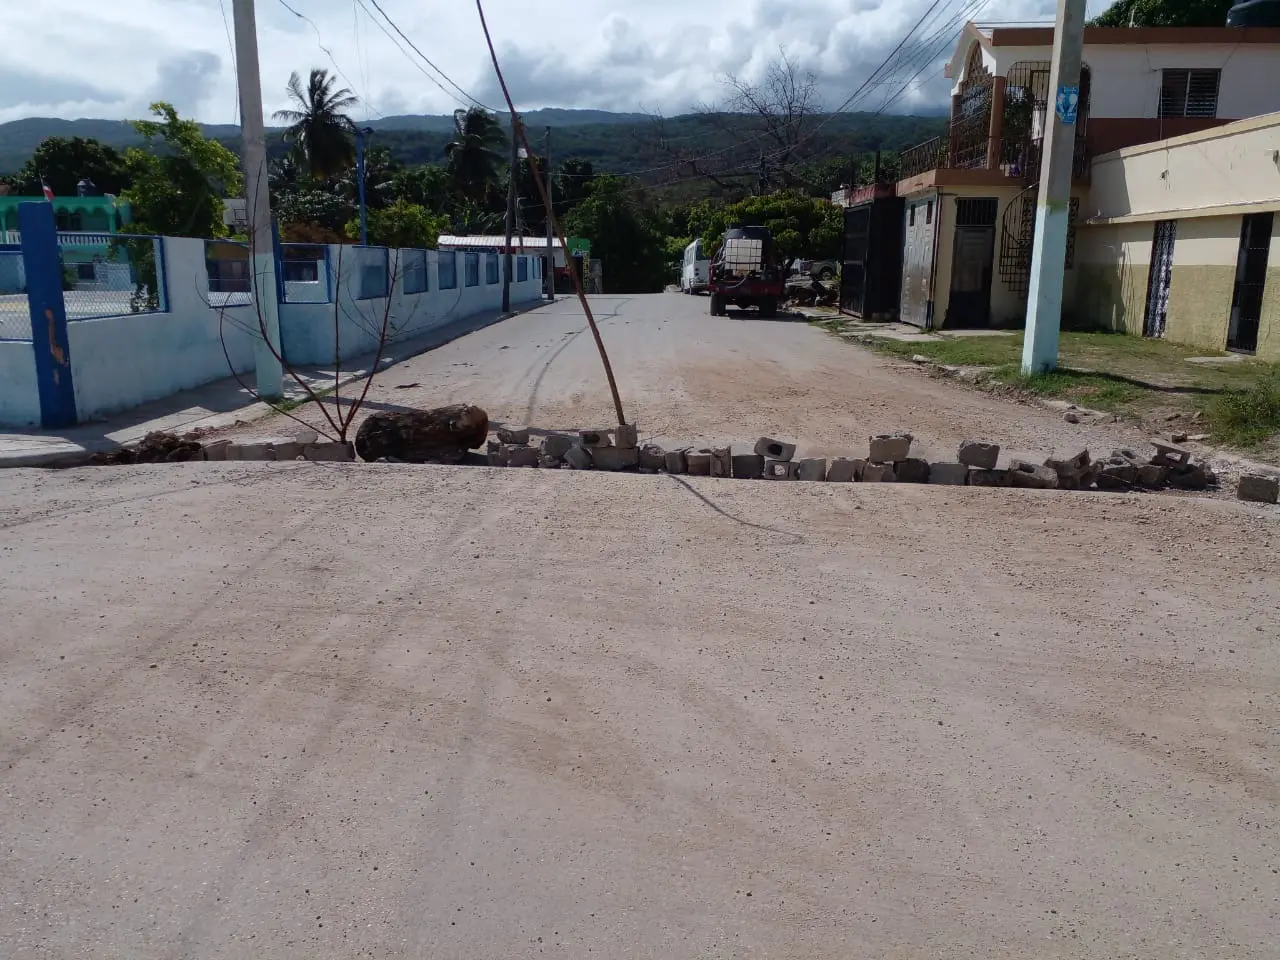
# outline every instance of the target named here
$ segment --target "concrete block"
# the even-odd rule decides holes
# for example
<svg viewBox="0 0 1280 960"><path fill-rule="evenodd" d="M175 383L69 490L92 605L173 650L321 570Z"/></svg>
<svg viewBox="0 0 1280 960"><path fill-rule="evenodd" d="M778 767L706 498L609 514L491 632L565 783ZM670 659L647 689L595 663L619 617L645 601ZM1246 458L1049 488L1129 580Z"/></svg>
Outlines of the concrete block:
<svg viewBox="0 0 1280 960"><path fill-rule="evenodd" d="M508 466L509 457L506 452L504 443L494 440L489 440L486 445L486 450L487 462L489 466L500 467L504 467Z"/></svg>
<svg viewBox="0 0 1280 960"><path fill-rule="evenodd" d="M895 474L897 482L904 483L914 483L923 484L928 482L930 475L930 464L925 460L918 458L908 458L895 464Z"/></svg>
<svg viewBox="0 0 1280 960"><path fill-rule="evenodd" d="M865 465L866 460L845 458L835 458L828 464L827 481L832 482L854 482Z"/></svg>
<svg viewBox="0 0 1280 960"><path fill-rule="evenodd" d="M255 443L239 444L231 443L226 449L226 459L241 461L264 461L272 459L273 445L269 443Z"/></svg>
<svg viewBox="0 0 1280 960"><path fill-rule="evenodd" d="M1045 460L1044 465L1055 471L1060 480L1078 479L1091 462L1091 458L1087 449L1082 449L1066 457L1051 456Z"/></svg>
<svg viewBox="0 0 1280 960"><path fill-rule="evenodd" d="M557 434L545 436L541 444L541 452L544 457L562 461L574 444L574 439L568 436Z"/></svg>
<svg viewBox="0 0 1280 960"><path fill-rule="evenodd" d="M1011 485L1009 474L1008 470L998 469L973 468L969 470L968 485L987 487L1006 487Z"/></svg>
<svg viewBox="0 0 1280 960"><path fill-rule="evenodd" d="M1099 490L1110 491L1125 491L1132 490L1137 481L1138 469L1136 465L1119 456L1115 456L1099 465L1096 480L1096 484Z"/></svg>
<svg viewBox="0 0 1280 960"><path fill-rule="evenodd" d="M307 461L340 462L353 462L355 458L354 448L351 443L333 442L325 442L303 445L303 455Z"/></svg>
<svg viewBox="0 0 1280 960"><path fill-rule="evenodd" d="M680 449L667 452L666 457L665 468L668 473L674 475L681 475L687 472L686 450Z"/></svg>
<svg viewBox="0 0 1280 960"><path fill-rule="evenodd" d="M956 462L935 462L930 465L928 483L942 485L967 485L969 469L965 464Z"/></svg>
<svg viewBox="0 0 1280 960"><path fill-rule="evenodd" d="M1147 464L1137 468L1137 484L1149 489L1162 489L1168 481L1169 468L1155 464Z"/></svg>
<svg viewBox="0 0 1280 960"><path fill-rule="evenodd" d="M1012 487L1031 489L1057 489L1059 480L1056 470L1049 467L1019 460L1012 460L1008 472Z"/></svg>
<svg viewBox="0 0 1280 960"><path fill-rule="evenodd" d="M1280 502L1280 480L1276 477L1253 474L1241 476L1237 490L1237 496L1239 500L1273 504Z"/></svg>
<svg viewBox="0 0 1280 960"><path fill-rule="evenodd" d="M538 457L538 467L542 469L560 469L563 465L563 458L554 457L550 457L540 453Z"/></svg>
<svg viewBox="0 0 1280 960"><path fill-rule="evenodd" d="M317 430L308 427L298 426L292 433L292 439L297 442L305 446L318 442L321 438Z"/></svg>
<svg viewBox="0 0 1280 960"><path fill-rule="evenodd" d="M712 454L709 449L701 449L697 451L691 451L686 454L686 467L688 475L701 476L710 476Z"/></svg>
<svg viewBox="0 0 1280 960"><path fill-rule="evenodd" d="M299 442L289 441L272 443L272 457L277 461L296 461L303 453L305 445Z"/></svg>
<svg viewBox="0 0 1280 960"><path fill-rule="evenodd" d="M228 459L227 453L228 448L231 444L231 440L219 440L204 445L203 448L204 459L210 461L224 461Z"/></svg>
<svg viewBox="0 0 1280 960"><path fill-rule="evenodd" d="M732 456L732 477L739 479L750 479L757 480L762 478L764 469L765 459L761 454L744 454Z"/></svg>
<svg viewBox="0 0 1280 960"><path fill-rule="evenodd" d="M1190 462L1191 453L1182 447L1157 441L1153 441L1156 452L1150 463L1170 467L1186 465Z"/></svg>
<svg viewBox="0 0 1280 960"><path fill-rule="evenodd" d="M869 463L888 463L908 459L913 438L910 434L898 433L873 436L869 438Z"/></svg>
<svg viewBox="0 0 1280 960"><path fill-rule="evenodd" d="M517 444L504 445L504 452L507 458L507 465L511 467L537 467L540 455L538 449L530 446Z"/></svg>
<svg viewBox="0 0 1280 960"><path fill-rule="evenodd" d="M1142 458L1133 450L1129 448L1118 448L1112 451L1111 460L1118 466L1122 462L1126 462L1138 466L1143 462Z"/></svg>
<svg viewBox="0 0 1280 960"><path fill-rule="evenodd" d="M593 465L593 461L592 456L589 450L579 445L573 445L564 455L563 460L571 469L582 470L590 469Z"/></svg>
<svg viewBox="0 0 1280 960"><path fill-rule="evenodd" d="M504 444L527 444L530 439L530 430L526 427L508 427L499 428L496 432L498 441Z"/></svg>
<svg viewBox="0 0 1280 960"><path fill-rule="evenodd" d="M761 437L755 445L754 452L766 458L778 461L790 461L794 456L796 449L794 444L785 443L768 437Z"/></svg>
<svg viewBox="0 0 1280 960"><path fill-rule="evenodd" d="M639 461L641 469L659 471L665 468L667 453L661 446L650 443L641 447L639 453Z"/></svg>
<svg viewBox="0 0 1280 960"><path fill-rule="evenodd" d="M883 463L867 462L863 468L860 480L864 482L895 482L897 478L893 463Z"/></svg>
<svg viewBox="0 0 1280 960"><path fill-rule="evenodd" d="M637 468L639 464L639 451L636 447L626 448L613 446L594 448L590 450L592 462L596 469L607 471L619 471Z"/></svg>
<svg viewBox="0 0 1280 960"><path fill-rule="evenodd" d="M710 476L714 477L727 478L732 476L732 457L731 448L713 448L711 452L710 469Z"/></svg>
<svg viewBox="0 0 1280 960"><path fill-rule="evenodd" d="M1168 485L1177 489L1196 491L1204 490L1211 486L1216 485L1217 479L1212 470L1202 464L1188 464L1169 467Z"/></svg>
<svg viewBox="0 0 1280 960"><path fill-rule="evenodd" d="M789 481L797 478L797 464L789 460L765 459L763 477L767 480Z"/></svg>
<svg viewBox="0 0 1280 960"><path fill-rule="evenodd" d="M614 445L621 448L635 449L638 445L638 433L636 425L632 424L621 424L614 429Z"/></svg>
<svg viewBox="0 0 1280 960"><path fill-rule="evenodd" d="M823 458L806 458L797 462L797 479L801 481L816 482L825 481L827 473L827 460Z"/></svg>
<svg viewBox="0 0 1280 960"><path fill-rule="evenodd" d="M984 470L995 470L999 458L1000 448L998 444L972 440L966 440L961 443L958 450L957 460L964 465Z"/></svg>
<svg viewBox="0 0 1280 960"><path fill-rule="evenodd" d="M612 445L612 439L608 430L585 430L580 432L579 439L581 446L588 448L606 447Z"/></svg>

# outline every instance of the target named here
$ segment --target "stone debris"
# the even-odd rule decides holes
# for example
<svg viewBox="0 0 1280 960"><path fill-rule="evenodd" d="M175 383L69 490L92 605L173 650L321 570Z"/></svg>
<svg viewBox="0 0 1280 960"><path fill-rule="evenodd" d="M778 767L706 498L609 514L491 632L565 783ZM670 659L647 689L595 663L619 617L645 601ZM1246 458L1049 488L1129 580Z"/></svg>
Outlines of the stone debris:
<svg viewBox="0 0 1280 960"><path fill-rule="evenodd" d="M864 466L862 473L859 479L863 482L896 482L896 475L893 463L885 463L867 462Z"/></svg>
<svg viewBox="0 0 1280 960"><path fill-rule="evenodd" d="M686 454L686 470L689 475L698 476L710 476L711 470L712 451L704 448L696 451L691 451Z"/></svg>
<svg viewBox="0 0 1280 960"><path fill-rule="evenodd" d="M657 472L665 468L667 453L662 447L656 444L649 443L639 448L639 463L641 468Z"/></svg>
<svg viewBox="0 0 1280 960"><path fill-rule="evenodd" d="M880 464L905 460L909 457L910 447L913 440L912 435L904 433L897 433L872 436L869 440L869 462Z"/></svg>
<svg viewBox="0 0 1280 960"><path fill-rule="evenodd" d="M538 467L540 456L539 449L525 445L511 444L513 445L505 445L505 452L507 459L507 465L511 467Z"/></svg>
<svg viewBox="0 0 1280 960"><path fill-rule="evenodd" d="M96 453L87 461L93 465L121 465L181 462L204 459L202 444L194 440L186 440L168 432L154 431L149 433L135 447L125 447L107 452ZM269 459L265 455L259 459Z"/></svg>
<svg viewBox="0 0 1280 960"><path fill-rule="evenodd" d="M761 455L752 453L732 456L732 476L737 479L750 479L757 480L763 477L765 458Z"/></svg>
<svg viewBox="0 0 1280 960"><path fill-rule="evenodd" d="M710 477L727 478L732 477L732 457L731 448L725 447L711 449L710 470Z"/></svg>
<svg viewBox="0 0 1280 960"><path fill-rule="evenodd" d="M1139 467L1137 471L1137 483L1141 486L1148 489L1161 489L1166 485L1170 471L1168 467L1155 464L1147 464Z"/></svg>
<svg viewBox="0 0 1280 960"><path fill-rule="evenodd" d="M781 442L768 437L761 437L757 442L754 448L755 453L772 460L781 461L791 461L796 451L796 445Z"/></svg>
<svg viewBox="0 0 1280 960"><path fill-rule="evenodd" d="M1013 460L1010 464L1008 471L1011 486L1020 488L1033 489L1057 489L1059 481L1059 476L1056 470L1047 466L1034 464L1019 460Z"/></svg>
<svg viewBox="0 0 1280 960"><path fill-rule="evenodd" d="M972 440L966 440L960 444L957 457L958 461L967 466L987 470L992 470L996 468L1001 447L997 444Z"/></svg>
<svg viewBox="0 0 1280 960"><path fill-rule="evenodd" d="M1280 478L1257 474L1248 474L1241 477L1237 489L1237 496L1239 500L1272 504L1280 503Z"/></svg>
<svg viewBox="0 0 1280 960"><path fill-rule="evenodd" d="M678 449L667 452L665 460L665 468L668 474L675 475L682 475L687 473L687 450L683 449Z"/></svg>
<svg viewBox="0 0 1280 960"><path fill-rule="evenodd" d="M550 434L545 437L541 444L541 452L544 457L559 462L563 461L568 452L574 445L574 439L568 436L559 434Z"/></svg>
<svg viewBox="0 0 1280 960"><path fill-rule="evenodd" d="M1114 456L1099 465L1095 481L1099 490L1110 491L1124 491L1131 490L1137 482L1138 468L1134 463L1121 456Z"/></svg>
<svg viewBox="0 0 1280 960"><path fill-rule="evenodd" d="M787 460L766 459L764 466L764 479L784 481L795 480L797 473L797 463Z"/></svg>
<svg viewBox="0 0 1280 960"><path fill-rule="evenodd" d="M590 469L593 465L592 455L587 448L577 445L573 445L566 453L563 459L566 465L575 470L583 470Z"/></svg>
<svg viewBox="0 0 1280 960"><path fill-rule="evenodd" d="M614 445L621 448L632 449L638 447L638 433L636 425L632 424L621 424L613 429L614 439Z"/></svg>
<svg viewBox="0 0 1280 960"><path fill-rule="evenodd" d="M962 463L954 462L935 462L930 465L930 470L927 483L941 485L967 485L968 481L969 467Z"/></svg>
<svg viewBox="0 0 1280 960"><path fill-rule="evenodd" d="M608 446L612 445L612 439L608 430L585 430L580 432L579 437L579 441L583 447L591 448Z"/></svg>
<svg viewBox="0 0 1280 960"><path fill-rule="evenodd" d="M865 465L866 460L843 458L835 458L829 464L826 480L830 482L853 482L857 480L860 472Z"/></svg>
<svg viewBox="0 0 1280 960"><path fill-rule="evenodd" d="M521 445L529 443L530 437L530 430L526 427L502 427L497 429L496 434L499 442L506 444L517 444Z"/></svg>
<svg viewBox="0 0 1280 960"><path fill-rule="evenodd" d="M594 467L599 470L614 472L639 467L639 450L634 447L627 448L614 446L590 448L590 456Z"/></svg>
<svg viewBox="0 0 1280 960"><path fill-rule="evenodd" d="M1156 454L1151 463L1170 467L1183 466L1190 462L1191 452L1179 446L1158 441L1151 441L1156 450Z"/></svg>
<svg viewBox="0 0 1280 960"><path fill-rule="evenodd" d="M918 458L908 458L895 463L895 474L897 482L923 484L928 483L932 469L928 461Z"/></svg>
<svg viewBox="0 0 1280 960"><path fill-rule="evenodd" d="M1011 485L1009 474L1008 470L996 469L970 468L967 485L987 487L1006 487Z"/></svg>
<svg viewBox="0 0 1280 960"><path fill-rule="evenodd" d="M827 477L827 460L823 458L806 458L797 462L796 479L800 481L814 482L825 481Z"/></svg>

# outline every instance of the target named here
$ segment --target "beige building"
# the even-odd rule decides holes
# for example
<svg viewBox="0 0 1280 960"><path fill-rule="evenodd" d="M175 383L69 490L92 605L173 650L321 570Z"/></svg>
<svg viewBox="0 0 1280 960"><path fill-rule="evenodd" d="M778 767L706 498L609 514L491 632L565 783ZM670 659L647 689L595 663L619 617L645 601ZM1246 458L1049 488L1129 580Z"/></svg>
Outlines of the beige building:
<svg viewBox="0 0 1280 960"><path fill-rule="evenodd" d="M954 81L951 117L946 134L904 152L896 194L905 200L900 319L926 328L1019 326L1024 322L1032 256L1032 239L1044 134L1053 99L1048 91L1053 28L969 23L946 70ZM1066 287L1067 302L1080 304L1076 241L1082 218L1102 216L1104 205L1093 199L1094 158L1137 144L1211 131L1235 120L1280 111L1280 28L1088 28L1084 35L1084 68L1080 84ZM1242 196L1270 181L1239 185Z"/></svg>
<svg viewBox="0 0 1280 960"><path fill-rule="evenodd" d="M1255 351L1260 358L1280 361L1280 217L1280 113L1273 113L1208 130L1122 149L1093 160L1091 186L1081 212L1076 245L1074 312L1084 319L1137 335L1156 336L1210 350Z"/></svg>

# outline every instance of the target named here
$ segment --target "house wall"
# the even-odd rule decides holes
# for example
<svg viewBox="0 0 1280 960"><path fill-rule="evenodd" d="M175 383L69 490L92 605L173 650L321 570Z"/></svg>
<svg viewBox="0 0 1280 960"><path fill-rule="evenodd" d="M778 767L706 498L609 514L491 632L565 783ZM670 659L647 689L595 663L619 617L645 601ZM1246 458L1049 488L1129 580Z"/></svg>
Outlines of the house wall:
<svg viewBox="0 0 1280 960"><path fill-rule="evenodd" d="M16 427L39 426L41 414L33 344L28 341L0 341L0 425Z"/></svg>
<svg viewBox="0 0 1280 960"><path fill-rule="evenodd" d="M1242 221L1240 216L1179 219L1174 250L1165 339L1217 351L1225 349L1234 286Z"/></svg>
<svg viewBox="0 0 1280 960"><path fill-rule="evenodd" d="M1078 230L1076 253L1076 284L1072 312L1083 326L1138 335L1143 333L1148 278L1153 236L1152 223L1125 223L1116 225L1084 226Z"/></svg>

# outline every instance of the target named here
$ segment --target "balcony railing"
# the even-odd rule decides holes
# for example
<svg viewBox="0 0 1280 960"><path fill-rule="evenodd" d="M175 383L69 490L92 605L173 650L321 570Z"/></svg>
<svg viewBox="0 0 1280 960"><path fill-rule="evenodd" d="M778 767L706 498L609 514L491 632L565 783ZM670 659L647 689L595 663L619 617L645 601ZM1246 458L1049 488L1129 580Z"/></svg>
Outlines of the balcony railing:
<svg viewBox="0 0 1280 960"><path fill-rule="evenodd" d="M984 149L980 158L975 150L952 150L949 137L937 137L904 151L901 155L901 179L908 179L936 169L972 169L986 167L986 153ZM1040 176L1043 153L1042 139L1006 138L1001 142L998 154L1000 161L999 168L1005 175L1028 184L1037 182ZM1074 143L1073 160L1073 180L1088 181L1091 167L1091 157L1085 137L1077 136Z"/></svg>
<svg viewBox="0 0 1280 960"><path fill-rule="evenodd" d="M948 137L936 137L928 141L903 151L900 157L900 178L908 179L935 169L946 167L948 158Z"/></svg>

